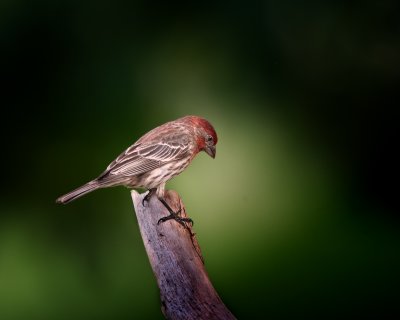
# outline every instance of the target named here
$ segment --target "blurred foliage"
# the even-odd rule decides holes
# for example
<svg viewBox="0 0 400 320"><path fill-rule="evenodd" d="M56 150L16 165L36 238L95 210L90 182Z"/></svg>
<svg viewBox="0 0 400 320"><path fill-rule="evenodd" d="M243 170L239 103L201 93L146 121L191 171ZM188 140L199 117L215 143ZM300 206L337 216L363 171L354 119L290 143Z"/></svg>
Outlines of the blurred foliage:
<svg viewBox="0 0 400 320"><path fill-rule="evenodd" d="M157 287L141 241L128 191L122 187L98 191L65 207L54 204L56 197L97 176L121 151L154 126L187 114L196 114L208 118L215 126L219 135L217 158L213 161L201 154L188 169L168 185L181 194L190 215L196 222L195 228L206 259L207 270L223 300L239 319L330 318L361 317L382 318L399 313L398 297L400 257L399 213L397 180L398 166L398 88L400 72L400 41L399 6L396 1L210 1L178 3L150 1L95 1L3 0L0 5L1 72L2 82L2 174L0 236L0 319L162 319Z"/></svg>

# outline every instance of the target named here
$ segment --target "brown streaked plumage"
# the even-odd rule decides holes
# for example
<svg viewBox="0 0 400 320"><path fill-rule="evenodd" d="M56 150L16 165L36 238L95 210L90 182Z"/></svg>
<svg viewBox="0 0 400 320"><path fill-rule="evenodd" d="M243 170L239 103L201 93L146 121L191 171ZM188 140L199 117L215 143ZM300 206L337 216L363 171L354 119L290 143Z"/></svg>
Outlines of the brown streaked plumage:
<svg viewBox="0 0 400 320"><path fill-rule="evenodd" d="M217 135L212 125L206 119L196 116L187 116L164 124L155 128L147 133L115 159L99 177L76 189L58 198L55 202L65 204L97 189L121 185L131 188L143 188L156 191L158 198L170 209L163 200L165 187L166 182L183 171L200 151L204 151L212 157L215 157L216 150L215 146L218 140Z"/></svg>

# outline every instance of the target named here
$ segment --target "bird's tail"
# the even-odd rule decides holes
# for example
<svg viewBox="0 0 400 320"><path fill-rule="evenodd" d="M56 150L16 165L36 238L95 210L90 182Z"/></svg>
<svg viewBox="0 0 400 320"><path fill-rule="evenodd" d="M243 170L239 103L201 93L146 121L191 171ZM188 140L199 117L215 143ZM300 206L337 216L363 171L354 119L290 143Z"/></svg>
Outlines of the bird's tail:
<svg viewBox="0 0 400 320"><path fill-rule="evenodd" d="M102 186L97 180L93 180L82 186L60 197L56 200L57 203L66 204L84 195L97 189L102 187Z"/></svg>

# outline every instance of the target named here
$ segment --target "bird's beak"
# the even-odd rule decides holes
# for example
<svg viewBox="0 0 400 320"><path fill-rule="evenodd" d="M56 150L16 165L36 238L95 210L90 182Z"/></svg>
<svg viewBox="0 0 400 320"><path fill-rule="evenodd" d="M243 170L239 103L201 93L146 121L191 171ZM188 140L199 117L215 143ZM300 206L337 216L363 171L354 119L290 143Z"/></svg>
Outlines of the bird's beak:
<svg viewBox="0 0 400 320"><path fill-rule="evenodd" d="M216 147L214 146L206 146L204 150L210 157L215 158L216 152Z"/></svg>

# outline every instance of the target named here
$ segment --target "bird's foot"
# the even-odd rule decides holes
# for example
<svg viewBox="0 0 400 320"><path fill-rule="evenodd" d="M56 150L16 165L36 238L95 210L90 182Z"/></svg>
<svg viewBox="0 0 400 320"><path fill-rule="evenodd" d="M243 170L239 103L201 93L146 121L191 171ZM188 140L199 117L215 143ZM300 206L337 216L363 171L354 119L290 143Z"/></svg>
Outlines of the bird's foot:
<svg viewBox="0 0 400 320"><path fill-rule="evenodd" d="M143 207L145 206L145 202L147 202L148 203L151 197L154 193L156 189L150 189L143 199L142 198L142 203Z"/></svg>
<svg viewBox="0 0 400 320"><path fill-rule="evenodd" d="M169 220L173 219L179 223L185 228L189 229L190 230L188 225L186 224L190 223L192 227L194 223L192 219L188 218L184 218L179 216L179 213L180 215L182 209L181 208L176 212L174 212L164 199L161 198L159 199L167 209L169 211L170 215L159 219L157 224L159 225L159 224Z"/></svg>
<svg viewBox="0 0 400 320"><path fill-rule="evenodd" d="M159 224L169 220L173 219L179 223L185 228L189 228L188 227L187 223L190 223L193 227L193 220L189 218L183 218L178 215L178 212L179 214L181 210L180 209L177 213L169 214L171 215L159 219L157 224L159 225Z"/></svg>

